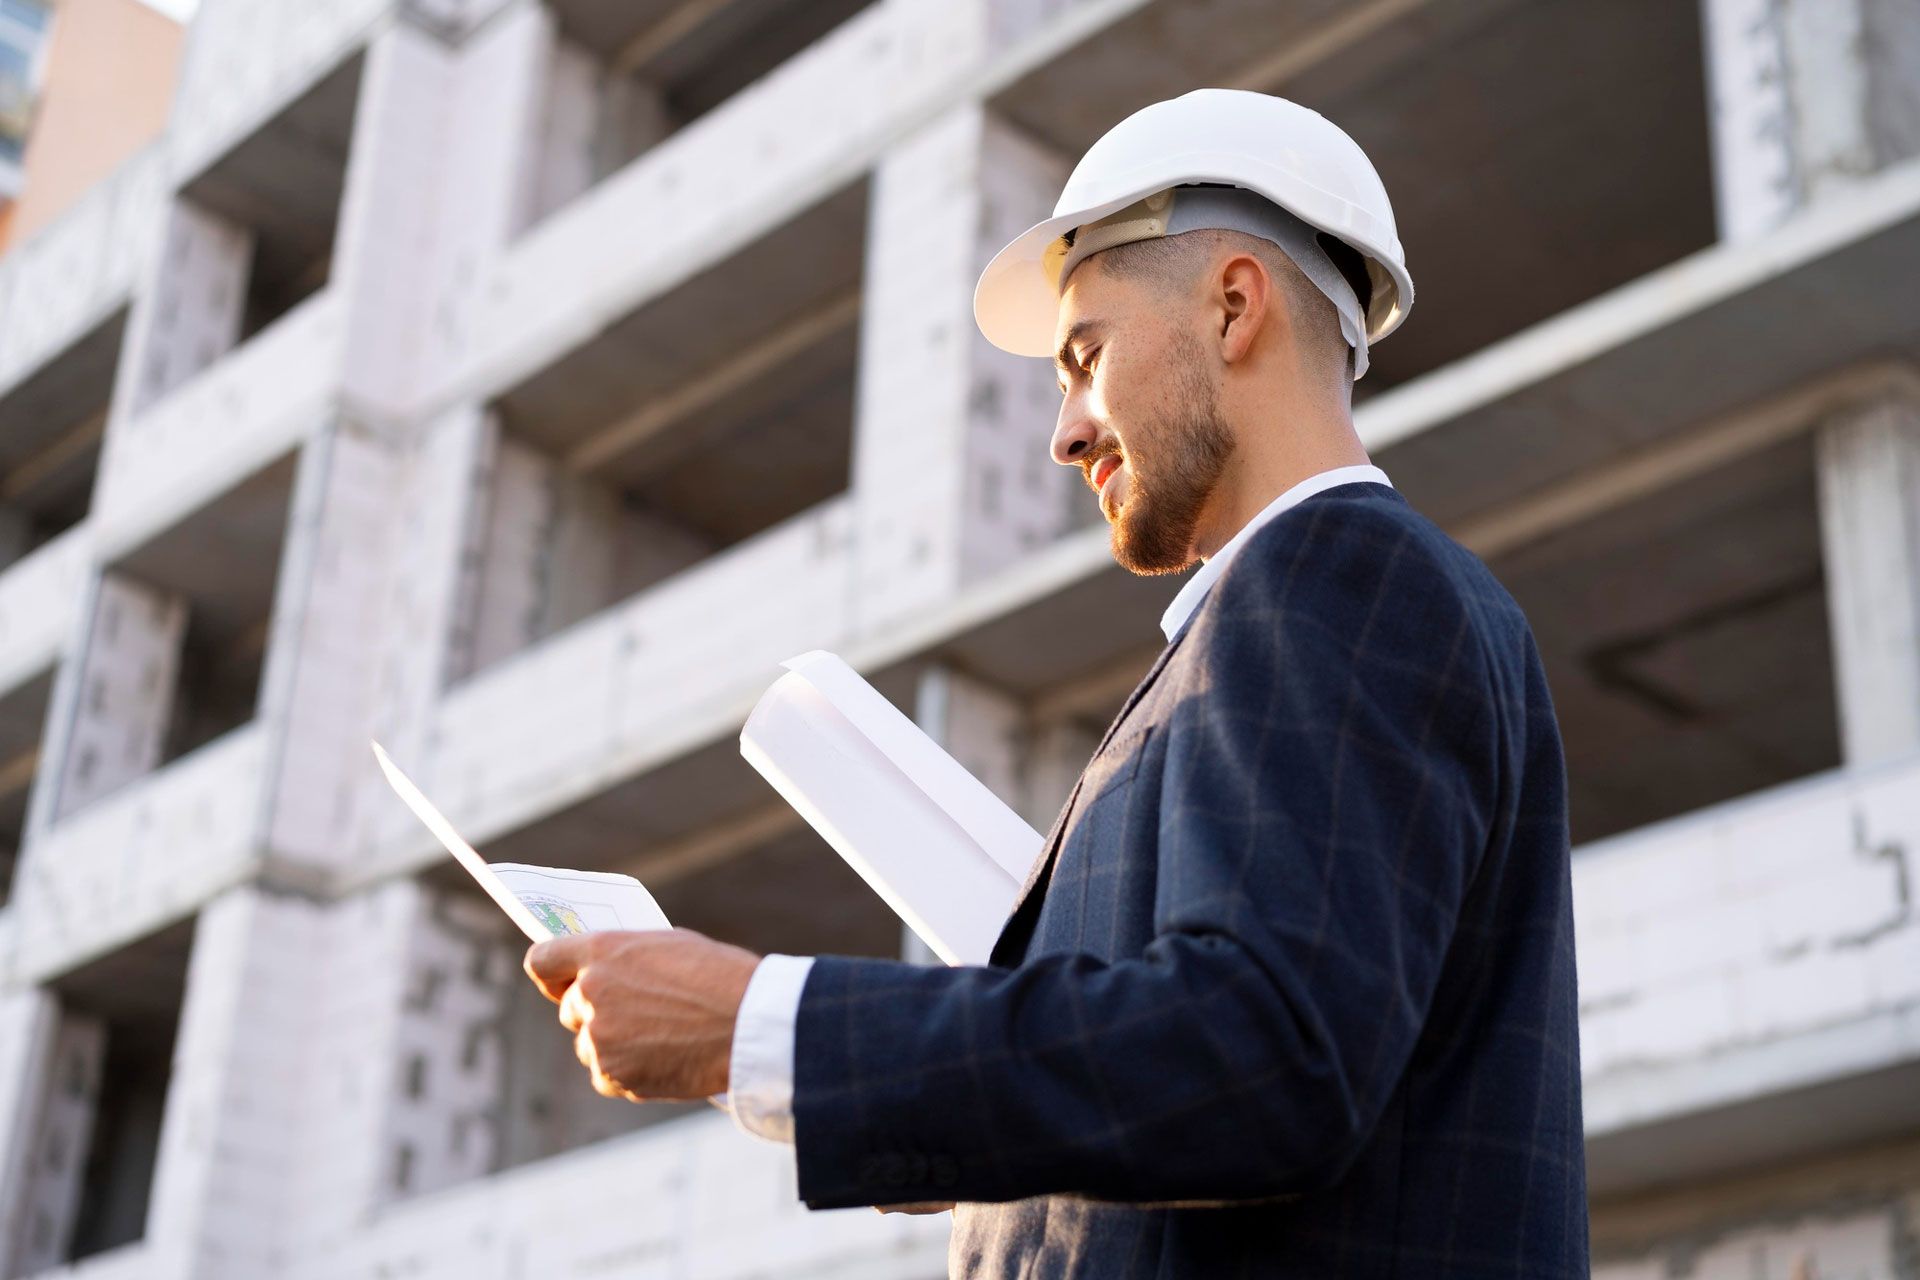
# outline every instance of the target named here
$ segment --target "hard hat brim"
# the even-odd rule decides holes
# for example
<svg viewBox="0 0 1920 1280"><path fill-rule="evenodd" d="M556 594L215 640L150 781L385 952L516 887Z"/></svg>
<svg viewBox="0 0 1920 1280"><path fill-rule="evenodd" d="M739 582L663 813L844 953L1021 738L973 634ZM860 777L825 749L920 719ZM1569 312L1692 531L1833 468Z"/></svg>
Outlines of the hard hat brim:
<svg viewBox="0 0 1920 1280"><path fill-rule="evenodd" d="M1052 357L1060 293L1044 262L1047 249L1067 231L1116 212L1161 188L1157 187L1088 208L1053 217L1032 226L999 251L981 274L974 293L974 317L983 335L995 346L1018 356Z"/></svg>
<svg viewBox="0 0 1920 1280"><path fill-rule="evenodd" d="M991 259L976 284L973 307L977 326L991 344L1014 355L1050 358L1055 352L1054 336L1058 315L1059 291L1044 262L1048 248L1066 231L1110 215L1175 183L1157 180L1105 202L1045 219L1013 239ZM1377 342L1399 327L1412 300L1412 282L1403 265L1374 251L1364 238L1346 234L1342 238L1365 256L1376 273L1376 305L1368 309L1368 342ZM1311 218L1303 219L1332 235L1342 235Z"/></svg>

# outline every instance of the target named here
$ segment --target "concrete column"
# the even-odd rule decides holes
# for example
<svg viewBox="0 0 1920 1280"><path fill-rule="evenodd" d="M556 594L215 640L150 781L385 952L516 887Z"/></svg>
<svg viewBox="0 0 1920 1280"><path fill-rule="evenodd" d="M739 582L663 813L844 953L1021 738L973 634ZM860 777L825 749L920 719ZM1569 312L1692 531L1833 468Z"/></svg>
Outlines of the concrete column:
<svg viewBox="0 0 1920 1280"><path fill-rule="evenodd" d="M111 448L115 423L136 415L220 357L238 341L244 317L247 283L252 264L253 236L248 229L178 197L168 209L161 249L149 264L131 310L116 381L105 448Z"/></svg>
<svg viewBox="0 0 1920 1280"><path fill-rule="evenodd" d="M58 1020L57 1001L46 991L29 988L0 992L0 1275L28 1274L19 1264L34 1226L29 1182L35 1178L37 1165L34 1138L41 1128L53 1038Z"/></svg>
<svg viewBox="0 0 1920 1280"><path fill-rule="evenodd" d="M88 1152L99 1108L106 1044L106 1026L99 1018L56 1012L34 1120L25 1134L28 1166L13 1207L19 1218L7 1275L32 1275L57 1267L68 1255L81 1202Z"/></svg>
<svg viewBox="0 0 1920 1280"><path fill-rule="evenodd" d="M95 590L90 624L84 629L78 678L55 693L56 711L51 722L65 725L65 737L48 756L61 762L52 781L57 798L52 811L58 816L68 815L154 769L160 762L177 689L179 663L187 622L187 606L181 598L109 572L102 575Z"/></svg>
<svg viewBox="0 0 1920 1280"><path fill-rule="evenodd" d="M478 30L500 10L512 4L515 0L402 0L402 11L410 21L434 31L450 43L459 42Z"/></svg>
<svg viewBox="0 0 1920 1280"><path fill-rule="evenodd" d="M1006 242L1051 213L1072 163L989 113L983 119L977 177L980 193L979 226L971 268L963 282L963 329L971 348L962 520L963 582L986 577L1066 533L1075 520L1075 497L1083 494L1078 474L1051 461L1048 445L1062 402L1051 360L1012 356L988 344L972 320L971 295L979 273Z"/></svg>
<svg viewBox="0 0 1920 1280"><path fill-rule="evenodd" d="M1005 355L980 339L971 316L971 294L979 271L1004 239L1048 213L1068 170L1066 162L973 104L949 112L883 157L873 182L863 294L853 467L859 555L855 596L864 626L879 627L908 618L1068 528L1068 475L1045 458L1059 397L1046 363Z"/></svg>
<svg viewBox="0 0 1920 1280"><path fill-rule="evenodd" d="M1874 172L1920 153L1920 12L1909 0L1701 0L1719 226L1723 240L1738 240L1764 233L1789 215Z"/></svg>
<svg viewBox="0 0 1920 1280"><path fill-rule="evenodd" d="M356 417L372 423L399 422L418 393L424 336L433 306L439 224L455 213L441 208L447 143L459 122L453 118L454 85L460 65L458 55L425 30L404 22L391 24L373 38L366 54L345 174L329 286L344 297L346 313L342 389Z"/></svg>
<svg viewBox="0 0 1920 1280"><path fill-rule="evenodd" d="M553 20L545 5L519 4L492 16L458 44L456 60L446 88L445 130L427 161L437 170L434 182L418 184L436 195L431 250L430 314L420 340L416 390L427 397L446 378L454 375L468 356L473 319L483 311L480 291L487 277L486 267L521 228L524 175L532 163Z"/></svg>
<svg viewBox="0 0 1920 1280"><path fill-rule="evenodd" d="M323 1249L341 1250L377 1212L393 1204L400 1157L394 1141L396 1108L407 1086L406 1023L419 1016L422 1035L435 1036L442 1053L459 1056L470 1052L457 1027L439 1016L441 972L421 962L442 939L433 917L434 896L415 881L394 881L327 906L304 938L294 938L286 955L314 980L306 991L307 1010L296 1032L302 1073L295 1088L291 1158L280 1179L286 1210L281 1235L285 1256L309 1262ZM263 994L295 970L281 968L276 951L261 948ZM417 1077L424 1095L438 1086L430 1069ZM348 1274L345 1269L322 1265L313 1274ZM313 966L313 954L326 954L325 967Z"/></svg>
<svg viewBox="0 0 1920 1280"><path fill-rule="evenodd" d="M226 893L202 910L196 929L155 1171L146 1243L154 1275L195 1280L244 1280L279 1275L320 1248L339 1249L380 1210L410 1192L446 1185L492 1166L496 1148L490 1132L501 1059L498 1007L518 982L518 946L498 942L505 931L489 905L401 881L328 905L248 887ZM460 1122L474 1116L482 1122L461 1147Z"/></svg>
<svg viewBox="0 0 1920 1280"><path fill-rule="evenodd" d="M406 479L398 511L381 633L376 637L377 697L373 733L403 761L423 760L428 722L441 690L468 667L464 655L472 648L468 621L482 571L479 552L487 509L485 498L492 430L479 409L468 405L439 416L416 435L406 451ZM386 810L396 822L412 821L408 815ZM368 786L384 785L369 776Z"/></svg>
<svg viewBox="0 0 1920 1280"><path fill-rule="evenodd" d="M1843 412L1821 426L1817 438L1819 489L1828 597L1844 758L1852 765L1920 751L1920 404L1903 397L1892 397Z"/></svg>
<svg viewBox="0 0 1920 1280"><path fill-rule="evenodd" d="M311 1203L302 1180L314 1176L305 1141L321 1126L350 1127L353 1105L316 1076L315 1033L327 1029L330 990L340 974L341 940L328 931L329 907L242 887L216 898L201 911L196 924L156 1157L145 1239L150 1268L141 1274L197 1280L232 1280L281 1274L292 1218Z"/></svg>
<svg viewBox="0 0 1920 1280"><path fill-rule="evenodd" d="M335 420L301 450L256 717L272 741L264 830L267 856L317 867L337 866L361 847L360 805L374 776L367 744L378 707L377 658L388 623L386 609L408 497L408 455L352 420Z"/></svg>
<svg viewBox="0 0 1920 1280"><path fill-rule="evenodd" d="M922 672L916 693L914 721L970 772L1011 807L1024 814L1026 741L1025 709L1019 700L995 687L942 664L932 664ZM920 963L936 963L933 953L910 929L903 928L903 958Z"/></svg>

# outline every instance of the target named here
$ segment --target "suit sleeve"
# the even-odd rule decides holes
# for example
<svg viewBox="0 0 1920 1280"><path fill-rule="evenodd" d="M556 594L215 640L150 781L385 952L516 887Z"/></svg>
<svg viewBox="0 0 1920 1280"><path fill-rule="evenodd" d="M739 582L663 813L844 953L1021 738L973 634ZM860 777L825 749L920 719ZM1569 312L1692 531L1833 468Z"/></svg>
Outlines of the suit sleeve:
<svg viewBox="0 0 1920 1280"><path fill-rule="evenodd" d="M1398 516L1348 504L1319 504L1264 528L1223 575L1190 637L1212 678L1154 730L1167 732L1160 802L1154 938L1141 954L1115 963L1076 953L1038 956L1015 968L926 969L882 961L822 957L807 980L797 1021L795 1119L801 1197L815 1207L934 1200L996 1201L1059 1193L1133 1202L1229 1202L1305 1191L1334 1183L1367 1141L1402 1076L1424 1023L1463 898L1488 841L1498 777L1494 692L1467 602L1437 559L1452 549Z"/></svg>

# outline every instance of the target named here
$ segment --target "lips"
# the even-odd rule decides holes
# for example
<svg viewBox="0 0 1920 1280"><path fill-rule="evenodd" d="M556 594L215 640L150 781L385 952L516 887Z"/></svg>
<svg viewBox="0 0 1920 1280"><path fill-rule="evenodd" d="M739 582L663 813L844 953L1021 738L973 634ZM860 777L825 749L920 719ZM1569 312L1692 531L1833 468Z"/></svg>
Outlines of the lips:
<svg viewBox="0 0 1920 1280"><path fill-rule="evenodd" d="M1109 454L1094 464L1089 476L1091 484L1097 491L1103 489L1106 481L1118 467L1120 463L1118 456Z"/></svg>

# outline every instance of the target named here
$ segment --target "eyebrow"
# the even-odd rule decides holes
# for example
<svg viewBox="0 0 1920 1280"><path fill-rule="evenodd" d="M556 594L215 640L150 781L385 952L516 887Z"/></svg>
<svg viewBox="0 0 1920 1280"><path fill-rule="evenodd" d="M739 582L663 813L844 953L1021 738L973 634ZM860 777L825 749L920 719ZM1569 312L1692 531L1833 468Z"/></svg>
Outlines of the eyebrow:
<svg viewBox="0 0 1920 1280"><path fill-rule="evenodd" d="M1055 353L1054 360L1057 371L1063 373L1069 369L1076 369L1080 367L1079 362L1072 352L1072 346L1098 327L1101 322L1096 319L1082 319L1071 326Z"/></svg>

